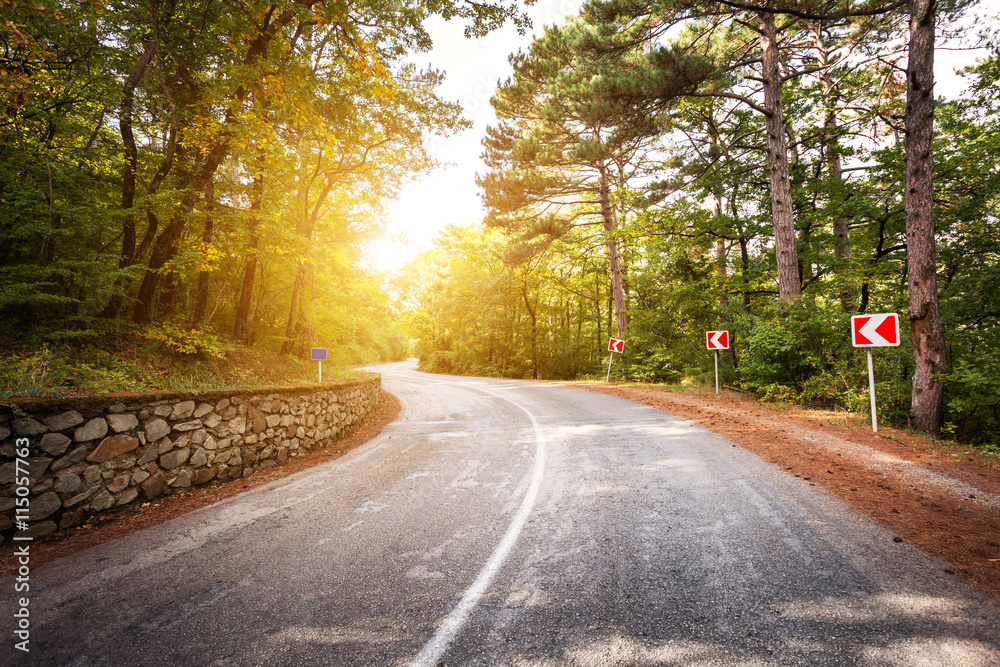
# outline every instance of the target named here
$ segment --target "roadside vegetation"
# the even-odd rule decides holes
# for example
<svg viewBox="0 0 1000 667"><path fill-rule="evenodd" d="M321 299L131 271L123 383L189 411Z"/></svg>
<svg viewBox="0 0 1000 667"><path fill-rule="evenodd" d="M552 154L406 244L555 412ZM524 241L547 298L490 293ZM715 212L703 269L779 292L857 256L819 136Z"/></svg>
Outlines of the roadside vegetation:
<svg viewBox="0 0 1000 667"><path fill-rule="evenodd" d="M111 5L42 0L4 5L0 37L0 378L4 395L223 386L293 381L311 376L310 347L330 349L330 369L418 355L427 371L564 379L604 377L609 336L627 340L611 376L628 381L708 384L713 369L704 331L728 329L734 346L720 358L723 382L766 399L865 412L867 383L864 353L849 345L852 314L899 312L902 344L874 354L880 419L969 443L996 445L1000 426L1000 42L995 21L967 21L975 2L714 2L589 0L564 26L546 28L528 49L511 56L513 73L492 99L498 120L483 139L486 170L478 176L487 216L477 224L450 227L391 284L364 264L363 248L385 231L386 208L405 183L438 166L427 141L468 128L459 106L437 95L444 72L415 69L406 57L432 46L423 22L433 16L463 19L472 37L509 22L526 26L517 2L330 3L307 0L119 3ZM965 75L968 97L950 101L929 96L935 40L947 32L987 51Z"/></svg>
<svg viewBox="0 0 1000 667"><path fill-rule="evenodd" d="M616 355L611 378L625 381L710 384L714 360L705 343L706 330L729 330L733 346L719 358L723 382L766 399L866 413L869 409L865 352L851 346L850 317L857 314L900 313L901 345L873 351L880 421L982 445L996 446L1000 424L1000 130L1000 50L995 21L962 29L975 5L923 3L708 3L591 1L562 27L550 27L526 50L512 55L513 74L491 100L499 118L483 142L488 171L478 176L488 214L481 224L450 228L409 267L408 280L416 286L406 332L419 341L420 366L429 371L554 379L605 378L609 336L626 340L625 355ZM935 28L986 49L984 58L963 74L969 94L955 101L925 95Z"/></svg>
<svg viewBox="0 0 1000 667"><path fill-rule="evenodd" d="M313 376L315 364L303 363L313 346L330 349L329 369L404 357L406 343L397 325L398 311L381 278L363 263L363 247L385 231L385 206L407 182L437 165L425 142L466 127L460 108L435 93L444 74L407 65L408 55L431 48L423 22L434 15L463 21L472 37L509 22L526 25L516 2L337 3L312 0L98 3L40 0L0 3L0 390L4 395L227 386L292 381Z"/></svg>
<svg viewBox="0 0 1000 667"><path fill-rule="evenodd" d="M66 397L107 393L199 390L312 383L317 382L317 362L226 342L203 332L165 332L161 329L149 330L136 327L118 327L112 330L96 328L97 339L67 344L54 344L44 336L17 343L0 358L0 398L33 396ZM348 370L344 364L325 363L323 381L328 382L362 376L359 372ZM370 354L369 361L380 361L377 354Z"/></svg>

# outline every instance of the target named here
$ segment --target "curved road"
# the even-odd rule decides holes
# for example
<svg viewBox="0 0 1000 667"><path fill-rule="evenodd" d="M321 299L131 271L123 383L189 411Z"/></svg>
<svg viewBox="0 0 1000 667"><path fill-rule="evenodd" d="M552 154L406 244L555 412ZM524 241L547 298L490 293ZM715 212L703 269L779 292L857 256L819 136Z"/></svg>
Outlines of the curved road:
<svg viewBox="0 0 1000 667"><path fill-rule="evenodd" d="M380 436L341 458L158 526L33 570L31 656L18 655L6 637L0 660L12 664L91 665L842 665L1000 665L1000 607L942 571L944 567L804 480L796 479L702 428L648 407L584 390L539 383L421 374L408 362L379 367L385 388L401 399L405 410ZM2 612L11 620L14 582L3 581Z"/></svg>

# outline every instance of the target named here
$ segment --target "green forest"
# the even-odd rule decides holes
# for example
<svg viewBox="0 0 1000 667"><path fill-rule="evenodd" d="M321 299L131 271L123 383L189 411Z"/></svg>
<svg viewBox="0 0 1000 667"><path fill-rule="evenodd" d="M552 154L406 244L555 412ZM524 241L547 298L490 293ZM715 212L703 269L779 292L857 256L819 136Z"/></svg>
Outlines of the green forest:
<svg viewBox="0 0 1000 667"><path fill-rule="evenodd" d="M181 388L315 378L315 365L295 363L320 343L331 350L330 361L343 366L405 357L405 343L389 293L360 260L364 245L385 231L385 208L404 183L437 165L424 146L429 137L449 135L466 125L459 107L435 94L443 73L407 66L406 55L431 46L423 24L430 15L463 21L469 35L483 34L507 21L525 23L516 3L374 2L163 0L120 2L1 0L0 9L0 303L4 349L0 369L6 394Z"/></svg>
<svg viewBox="0 0 1000 667"><path fill-rule="evenodd" d="M843 0L718 1L590 0L562 25L544 27L529 47L509 56L513 71L490 100L498 121L486 130L480 186L485 219L450 227L391 279L365 268L361 249L385 231L386 209L404 183L438 166L427 142L469 127L460 106L438 96L443 73L408 66L408 56L431 47L424 23L431 15L462 21L471 37L508 23L528 27L517 3L164 0L114 3L0 0L0 68L0 332L5 393L141 386L151 358L198 359L235 369L217 382L239 381L241 367L306 372L309 347L322 343L341 367L417 356L424 371L542 379L605 378L609 336L627 341L611 370L613 380L697 385L713 383L713 354L706 349L705 331L728 329L733 346L719 358L723 383L760 397L864 413L869 409L866 352L851 345L850 317L868 313L899 313L902 344L873 352L880 421L995 448L1000 416L1000 223L997 209L1000 180L1000 43L991 24L960 30L970 2ZM951 102L933 96L933 55L943 35L987 50L963 75L970 94Z"/></svg>

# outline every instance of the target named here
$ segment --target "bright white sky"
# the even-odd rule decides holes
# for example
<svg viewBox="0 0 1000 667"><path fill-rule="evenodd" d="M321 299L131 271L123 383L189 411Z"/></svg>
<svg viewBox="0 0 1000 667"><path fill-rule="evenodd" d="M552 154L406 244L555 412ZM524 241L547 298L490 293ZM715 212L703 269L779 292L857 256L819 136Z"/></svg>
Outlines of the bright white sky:
<svg viewBox="0 0 1000 667"><path fill-rule="evenodd" d="M388 270L398 268L419 251L431 247L431 241L445 225L453 223L463 225L474 223L483 216L475 174L485 172L485 167L479 156L482 150L480 142L488 125L497 123L489 102L499 82L511 76L508 55L529 46L535 33L540 33L544 26L563 22L567 16L576 15L582 6L582 0L541 0L526 9L533 22L533 28L522 36L510 24L481 38L469 39L463 36L464 25L457 21L447 22L436 16L425 25L435 44L431 52L419 54L412 60L420 67L430 66L447 73L439 94L443 99L459 102L475 127L443 140L436 138L431 147L431 154L442 162L452 163L405 187L396 203L390 207L390 230L394 237L373 244L368 252L377 269Z"/></svg>
<svg viewBox="0 0 1000 667"><path fill-rule="evenodd" d="M562 22L579 11L583 0L541 0L527 9L534 26L531 32L521 37L511 25L482 38L468 39L463 36L463 25L457 21L447 22L435 16L426 26L435 43L432 51L418 55L412 60L422 66L431 66L446 73L445 83L438 89L441 98L459 102L465 110L465 116L475 124L473 128L443 140L436 140L431 147L432 154L443 162L452 163L405 187L396 203L390 206L390 238L372 244L367 252L376 269L387 271L399 268L414 254L429 247L440 230L447 224L467 225L478 221L483 214L474 175L486 171L479 154L486 126L496 122L489 101L499 80L505 80L512 72L507 60L509 54L528 47L534 33L540 32L543 26ZM972 63L978 53L972 51L948 50L939 43L935 59L936 78L935 95L953 98L961 94L964 84L954 73L955 68ZM978 13L995 22L1000 10L1000 0L982 0Z"/></svg>

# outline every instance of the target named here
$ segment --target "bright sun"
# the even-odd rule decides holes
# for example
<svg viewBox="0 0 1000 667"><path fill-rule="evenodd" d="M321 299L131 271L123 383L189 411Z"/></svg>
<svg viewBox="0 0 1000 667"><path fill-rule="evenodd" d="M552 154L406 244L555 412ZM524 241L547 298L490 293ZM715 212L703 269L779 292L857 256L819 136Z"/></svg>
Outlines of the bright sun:
<svg viewBox="0 0 1000 667"><path fill-rule="evenodd" d="M399 270L420 250L411 243L397 237L381 238L371 242L367 245L364 252L365 262L369 268L382 273L391 273Z"/></svg>

